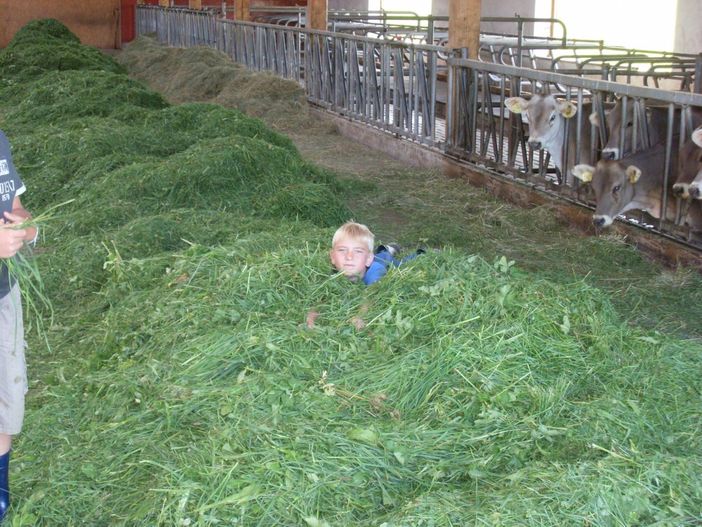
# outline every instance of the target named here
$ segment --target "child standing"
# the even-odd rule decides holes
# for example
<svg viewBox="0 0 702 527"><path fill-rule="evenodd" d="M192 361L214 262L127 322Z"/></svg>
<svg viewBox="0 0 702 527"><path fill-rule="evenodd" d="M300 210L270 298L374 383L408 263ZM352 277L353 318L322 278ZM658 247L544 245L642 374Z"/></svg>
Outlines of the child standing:
<svg viewBox="0 0 702 527"><path fill-rule="evenodd" d="M9 142L0 130L0 523L5 516L10 503L9 484L9 467L11 440L12 436L19 433L23 424L24 398L27 387L24 347L24 339L20 291L15 279L10 277L6 260L14 257L26 242L35 239L36 229L32 227L22 228L21 224L31 216L22 205L19 196L26 190L12 162Z"/></svg>

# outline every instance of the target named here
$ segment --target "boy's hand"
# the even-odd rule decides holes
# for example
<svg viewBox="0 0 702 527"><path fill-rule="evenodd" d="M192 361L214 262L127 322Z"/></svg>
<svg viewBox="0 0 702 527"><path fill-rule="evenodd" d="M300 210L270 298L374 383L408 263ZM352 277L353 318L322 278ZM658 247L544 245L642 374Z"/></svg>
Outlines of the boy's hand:
<svg viewBox="0 0 702 527"><path fill-rule="evenodd" d="M10 212L5 211L3 219L5 224L9 224L18 225L25 221L26 218L17 214Z"/></svg>
<svg viewBox="0 0 702 527"><path fill-rule="evenodd" d="M359 311L359 315L352 317L351 322L357 330L361 330L365 328L366 324L362 317L368 314L369 306L366 302L360 306Z"/></svg>
<svg viewBox="0 0 702 527"><path fill-rule="evenodd" d="M366 326L365 322L362 318L358 316L354 316L353 318L352 316L351 322L358 331L362 330Z"/></svg>
<svg viewBox="0 0 702 527"><path fill-rule="evenodd" d="M15 218L20 220L16 223L21 223L22 219L14 215L6 213L6 215L10 221L0 225L0 258L9 258L14 256L22 247L27 233L25 229L15 229L10 227L15 224Z"/></svg>
<svg viewBox="0 0 702 527"><path fill-rule="evenodd" d="M306 326L311 329L315 327L315 322L318 317L319 317L320 313L316 311L312 310L307 313L306 320Z"/></svg>

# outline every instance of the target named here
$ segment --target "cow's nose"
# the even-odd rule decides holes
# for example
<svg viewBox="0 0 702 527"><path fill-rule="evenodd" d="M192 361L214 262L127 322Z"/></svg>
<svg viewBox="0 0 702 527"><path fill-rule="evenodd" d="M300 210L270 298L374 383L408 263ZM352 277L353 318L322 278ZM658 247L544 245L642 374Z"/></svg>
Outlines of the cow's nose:
<svg viewBox="0 0 702 527"><path fill-rule="evenodd" d="M680 197L685 197L685 196L687 193L693 189L689 189L687 185L680 183L675 183L672 188L673 194Z"/></svg>
<svg viewBox="0 0 702 527"><path fill-rule="evenodd" d="M529 147L533 149L541 149L541 142L537 140L529 140L528 143Z"/></svg>
<svg viewBox="0 0 702 527"><path fill-rule="evenodd" d="M601 217L593 216L593 223L595 226L596 227L600 228L604 226L605 222L605 218Z"/></svg>

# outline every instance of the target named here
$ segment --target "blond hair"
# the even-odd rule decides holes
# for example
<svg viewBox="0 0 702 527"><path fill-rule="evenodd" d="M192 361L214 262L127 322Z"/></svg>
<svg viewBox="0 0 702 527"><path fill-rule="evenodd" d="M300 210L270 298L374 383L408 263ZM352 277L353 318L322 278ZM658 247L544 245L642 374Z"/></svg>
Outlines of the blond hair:
<svg viewBox="0 0 702 527"><path fill-rule="evenodd" d="M349 221L340 226L335 233L332 240L332 248L336 245L339 240L347 238L352 240L359 241L367 244L369 251L372 252L374 243L374 236L367 226L362 224L351 221Z"/></svg>

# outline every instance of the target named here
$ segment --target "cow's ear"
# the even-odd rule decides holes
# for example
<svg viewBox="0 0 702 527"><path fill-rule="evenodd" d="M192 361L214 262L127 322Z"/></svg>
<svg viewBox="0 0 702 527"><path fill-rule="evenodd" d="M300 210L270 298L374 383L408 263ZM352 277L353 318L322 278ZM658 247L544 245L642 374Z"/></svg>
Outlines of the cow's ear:
<svg viewBox="0 0 702 527"><path fill-rule="evenodd" d="M559 112L566 118L572 118L577 112L577 107L573 102L567 101L562 100L557 103Z"/></svg>
<svg viewBox="0 0 702 527"><path fill-rule="evenodd" d="M572 172L573 175L580 180L585 183L591 182L595 171L595 169L593 166L585 164L578 164L573 167Z"/></svg>
<svg viewBox="0 0 702 527"><path fill-rule="evenodd" d="M600 121L599 116L596 112L592 112L589 116L589 120L592 125L599 128L600 125Z"/></svg>
<svg viewBox="0 0 702 527"><path fill-rule="evenodd" d="M698 128L692 133L691 138L692 140L697 146L702 147L702 128Z"/></svg>
<svg viewBox="0 0 702 527"><path fill-rule="evenodd" d="M598 112L592 112L589 116L589 120L592 125L599 128L601 123L600 117ZM609 115L610 111L606 110L604 113L605 118Z"/></svg>
<svg viewBox="0 0 702 527"><path fill-rule="evenodd" d="M514 113L521 113L526 111L528 102L524 98L520 97L510 97L505 100L505 107L509 110Z"/></svg>
<svg viewBox="0 0 702 527"><path fill-rule="evenodd" d="M627 166L626 173L630 183L634 184L638 181L641 175L641 170L637 167L633 165Z"/></svg>

